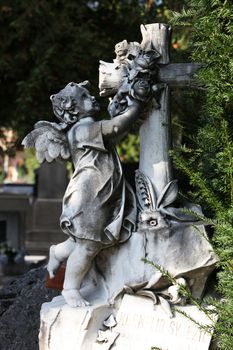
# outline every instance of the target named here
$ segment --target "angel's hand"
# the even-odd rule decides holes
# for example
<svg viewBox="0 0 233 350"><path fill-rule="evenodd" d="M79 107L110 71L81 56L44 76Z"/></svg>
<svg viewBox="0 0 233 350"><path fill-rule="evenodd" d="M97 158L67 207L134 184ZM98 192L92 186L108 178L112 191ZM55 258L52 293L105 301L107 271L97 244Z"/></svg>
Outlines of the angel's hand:
<svg viewBox="0 0 233 350"><path fill-rule="evenodd" d="M127 104L128 107L135 106L139 106L141 104L140 101L132 97L133 96L126 95L125 97Z"/></svg>

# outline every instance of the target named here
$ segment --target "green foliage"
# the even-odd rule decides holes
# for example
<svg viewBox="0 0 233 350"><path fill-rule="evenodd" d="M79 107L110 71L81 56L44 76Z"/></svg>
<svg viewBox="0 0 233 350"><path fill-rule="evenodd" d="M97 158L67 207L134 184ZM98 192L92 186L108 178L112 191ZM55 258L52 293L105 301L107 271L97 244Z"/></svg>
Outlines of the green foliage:
<svg viewBox="0 0 233 350"><path fill-rule="evenodd" d="M224 303L217 303L219 321L216 326L216 333L220 349L227 350L233 348L233 333L232 329L233 319L233 202L233 128L232 124L233 108L233 48L232 44L233 24L233 1L207 0L193 0L187 2L186 8L181 14L175 13L172 22L179 25L191 25L192 31L190 46L192 50L192 58L205 64L199 75L199 79L206 88L207 92L205 98L201 116L196 120L197 126L197 132L195 138L185 147L180 148L174 155L175 164L189 177L191 185L190 192L195 199L199 198L200 203L204 204L207 214L212 216L216 222L214 229L215 233L213 239L214 246L220 259L219 266L221 272L218 275L218 289L224 298Z"/></svg>
<svg viewBox="0 0 233 350"><path fill-rule="evenodd" d="M183 8L180 12L174 11L172 12L171 17L172 15L172 19L171 21L174 26L176 25L188 27L186 26L192 26L192 24L191 20L195 13L192 9L185 10L187 9ZM189 21L190 19L190 23Z"/></svg>
<svg viewBox="0 0 233 350"><path fill-rule="evenodd" d="M0 6L0 23L1 29L0 52L0 73L1 77L0 92L1 105L0 114L1 125L18 130L18 146L23 136L32 129L35 122L42 119L50 120L54 118L49 98L51 94L58 92L64 85L71 81L82 81L88 79L92 84L92 93L98 96L98 71L99 59L111 62L115 56L114 51L115 44L124 39L141 42L140 23L166 22L169 15L169 9L179 10L183 2L176 3L170 0L163 1L163 5L157 6L155 1L121 0L84 1L68 0L40 0L2 0ZM133 140L134 136L130 136L128 144L125 140L121 147L122 154L126 160L134 161L138 160L137 139ZM99 99L103 111L106 111L107 99ZM180 39L180 34L174 36L176 41ZM103 112L102 117L107 117L107 112ZM184 44L179 43L179 48Z"/></svg>
<svg viewBox="0 0 233 350"><path fill-rule="evenodd" d="M1 29L0 52L0 73L1 77L0 96L1 101L0 118L3 126L16 128L22 135L31 129L34 123L40 119L49 119L53 117L49 96L58 91L66 84L71 81L82 81L88 79L93 85L93 92L97 95L99 58L110 62L115 57L114 48L116 43L126 38L131 41L140 40L140 23L155 21L157 16L161 17L161 7L152 6L148 7L140 6L138 0L120 1L110 1L104 0L99 2L82 0L78 1L74 0L65 1L61 0L42 1L32 0L3 0L0 5L0 23ZM101 101L103 106L106 102Z"/></svg>
<svg viewBox="0 0 233 350"><path fill-rule="evenodd" d="M3 167L0 167L0 183L2 183L4 179L5 175L4 172Z"/></svg>
<svg viewBox="0 0 233 350"><path fill-rule="evenodd" d="M213 327L214 321L216 318L216 309L208 306L210 305L206 303L206 301L193 298L192 294L189 289L188 286L178 282L176 278L172 275L165 269L159 265L155 263L143 258L142 261L152 266L162 274L162 276L166 278L168 282L179 287L179 295L185 298L185 300L191 303L196 306L199 310L205 314L208 319L208 324L204 325L199 322L186 313L186 312L175 307L173 307L173 311L175 311L181 314L193 322L202 330L208 333L212 334L213 332Z"/></svg>
<svg viewBox="0 0 233 350"><path fill-rule="evenodd" d="M11 247L11 245L7 243L0 243L0 255L6 256L7 258L7 262L9 263L13 263L14 261L14 259L17 253L15 249Z"/></svg>
<svg viewBox="0 0 233 350"><path fill-rule="evenodd" d="M134 134L130 134L117 146L117 150L120 157L121 161L126 162L138 162L139 160L139 146L140 148L139 136Z"/></svg>
<svg viewBox="0 0 233 350"><path fill-rule="evenodd" d="M26 177L25 182L29 183L33 183L35 179L35 171L39 166L39 164L37 160L35 155L35 151L32 149L25 149L25 162L24 164L26 172Z"/></svg>

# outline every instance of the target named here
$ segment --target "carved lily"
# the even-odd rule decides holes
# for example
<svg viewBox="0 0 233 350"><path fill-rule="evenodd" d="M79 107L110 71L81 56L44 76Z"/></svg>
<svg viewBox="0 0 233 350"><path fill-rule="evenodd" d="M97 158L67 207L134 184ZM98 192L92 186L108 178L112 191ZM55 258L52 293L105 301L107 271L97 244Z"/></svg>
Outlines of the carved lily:
<svg viewBox="0 0 233 350"><path fill-rule="evenodd" d="M182 208L177 208L169 206L176 200L178 193L178 189L177 180L170 181L165 187L157 198L153 186L148 177L138 170L136 173L136 187L138 207L140 211L139 218L139 230L147 229L156 228L156 229L167 228L171 225L171 220L176 221L191 222L195 222L199 219L194 215L190 214L186 214Z"/></svg>

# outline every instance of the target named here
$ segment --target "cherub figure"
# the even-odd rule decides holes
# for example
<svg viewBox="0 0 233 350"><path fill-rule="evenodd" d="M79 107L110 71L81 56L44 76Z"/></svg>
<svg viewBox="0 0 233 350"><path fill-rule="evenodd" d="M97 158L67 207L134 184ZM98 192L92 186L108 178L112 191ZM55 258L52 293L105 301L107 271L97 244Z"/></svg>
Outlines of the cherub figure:
<svg viewBox="0 0 233 350"><path fill-rule="evenodd" d="M62 229L69 237L65 242L50 247L50 254L47 269L52 279L61 262L67 260L64 284L62 293L67 303L73 307L89 305L79 292L83 278L90 268L94 258L102 249L127 240L135 227L136 215L136 208L134 195L124 179L120 162L114 147L114 142L128 131L139 115L142 102L129 96L126 97L127 103L125 110L111 120L96 121L96 116L100 110L99 105L93 96L87 91L88 81L79 84L71 82L57 94L51 96L54 114L60 120L60 124L41 121L36 124L34 130L25 137L22 144L27 147L35 147L38 159L42 163L45 159L49 162L60 158L64 160L71 158L75 169L64 196L62 213L60 223Z"/></svg>

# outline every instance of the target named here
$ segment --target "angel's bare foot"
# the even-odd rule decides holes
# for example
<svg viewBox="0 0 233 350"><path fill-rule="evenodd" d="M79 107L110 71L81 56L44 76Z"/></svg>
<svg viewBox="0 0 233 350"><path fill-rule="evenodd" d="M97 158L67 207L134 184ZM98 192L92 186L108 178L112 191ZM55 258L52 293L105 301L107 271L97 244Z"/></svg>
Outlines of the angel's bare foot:
<svg viewBox="0 0 233 350"><path fill-rule="evenodd" d="M55 245L53 245L50 247L49 260L47 266L47 270L51 279L54 278L56 272L60 265L60 261L56 258L55 253Z"/></svg>
<svg viewBox="0 0 233 350"><path fill-rule="evenodd" d="M83 307L91 305L81 296L81 295L77 289L63 289L62 294L64 297L67 304L72 307Z"/></svg>

